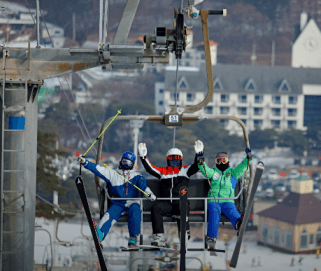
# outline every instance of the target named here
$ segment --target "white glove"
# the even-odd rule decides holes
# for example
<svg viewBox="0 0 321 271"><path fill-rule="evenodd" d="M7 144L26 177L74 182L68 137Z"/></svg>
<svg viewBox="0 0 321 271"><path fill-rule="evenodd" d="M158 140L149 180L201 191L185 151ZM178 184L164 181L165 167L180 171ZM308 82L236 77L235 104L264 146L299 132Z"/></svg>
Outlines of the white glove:
<svg viewBox="0 0 321 271"><path fill-rule="evenodd" d="M203 142L199 140L195 141L194 149L196 154L202 153L204 148Z"/></svg>
<svg viewBox="0 0 321 271"><path fill-rule="evenodd" d="M150 194L149 197L151 201L155 201L156 200L156 196L154 194Z"/></svg>
<svg viewBox="0 0 321 271"><path fill-rule="evenodd" d="M140 157L146 157L147 155L147 148L145 143L139 143L138 148Z"/></svg>
<svg viewBox="0 0 321 271"><path fill-rule="evenodd" d="M86 159L81 155L80 155L77 160L80 164L84 164L86 161Z"/></svg>

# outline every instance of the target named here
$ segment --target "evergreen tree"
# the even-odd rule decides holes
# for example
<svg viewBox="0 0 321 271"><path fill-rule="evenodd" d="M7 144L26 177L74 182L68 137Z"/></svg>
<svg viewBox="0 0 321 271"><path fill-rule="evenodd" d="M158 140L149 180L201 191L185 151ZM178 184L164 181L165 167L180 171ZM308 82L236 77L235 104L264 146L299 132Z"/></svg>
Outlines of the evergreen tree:
<svg viewBox="0 0 321 271"><path fill-rule="evenodd" d="M38 134L37 151L38 155L37 160L37 193L48 200L52 199L53 191L57 191L59 195L64 195L66 189L60 186L60 179L56 174L58 170L54 165L53 162L57 157L65 155L64 151L55 149L56 137L57 137L55 133L42 132L41 130L38 130ZM43 202L39 202L36 206L37 211L36 212L36 216L45 216L51 218L56 217L53 207Z"/></svg>

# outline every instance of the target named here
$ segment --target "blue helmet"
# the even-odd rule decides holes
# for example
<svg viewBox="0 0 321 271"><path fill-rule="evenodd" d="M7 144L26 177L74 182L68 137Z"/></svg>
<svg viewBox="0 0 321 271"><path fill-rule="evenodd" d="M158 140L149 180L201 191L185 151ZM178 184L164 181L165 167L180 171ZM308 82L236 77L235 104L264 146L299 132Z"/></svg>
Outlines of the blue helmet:
<svg viewBox="0 0 321 271"><path fill-rule="evenodd" d="M125 170L129 170L133 169L136 159L136 157L134 153L130 152L126 152L122 154L121 159L119 163L119 168Z"/></svg>

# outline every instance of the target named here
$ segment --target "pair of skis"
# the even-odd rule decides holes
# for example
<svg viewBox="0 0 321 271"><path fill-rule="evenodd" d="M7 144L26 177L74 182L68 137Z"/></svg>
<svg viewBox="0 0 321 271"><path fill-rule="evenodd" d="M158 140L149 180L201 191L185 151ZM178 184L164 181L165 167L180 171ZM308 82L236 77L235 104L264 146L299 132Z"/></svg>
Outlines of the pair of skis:
<svg viewBox="0 0 321 271"><path fill-rule="evenodd" d="M252 186L250 193L250 195L245 212L243 220L242 225L238 233L238 237L234 250L230 263L230 267L235 268L236 268L240 251L243 237L248 221L249 216L251 211L254 199L262 174L264 170L264 166L263 162L259 162L256 168L256 170Z"/></svg>

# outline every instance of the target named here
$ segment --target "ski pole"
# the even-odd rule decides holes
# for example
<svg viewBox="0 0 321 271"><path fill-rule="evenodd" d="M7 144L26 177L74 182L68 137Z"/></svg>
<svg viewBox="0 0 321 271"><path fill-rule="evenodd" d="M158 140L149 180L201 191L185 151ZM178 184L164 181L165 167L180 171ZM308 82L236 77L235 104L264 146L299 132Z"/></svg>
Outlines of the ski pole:
<svg viewBox="0 0 321 271"><path fill-rule="evenodd" d="M112 119L109 123L105 128L99 135L89 148L89 149L82 155L85 156L97 141L104 133L109 126L114 120L121 112L121 110L118 110L117 113Z"/></svg>
<svg viewBox="0 0 321 271"><path fill-rule="evenodd" d="M96 139L88 149L82 156L85 157L85 156L94 145L97 141L104 133L109 126L114 120L121 112L121 110L118 110L117 113L112 119L109 123L105 128L99 135ZM80 163L79 174L80 176L81 174L81 165Z"/></svg>
<svg viewBox="0 0 321 271"><path fill-rule="evenodd" d="M141 192L144 193L147 197L151 196L145 192L131 182L125 178L117 172L111 168L106 165L108 164L103 165L108 168L114 172L126 181L132 185Z"/></svg>

